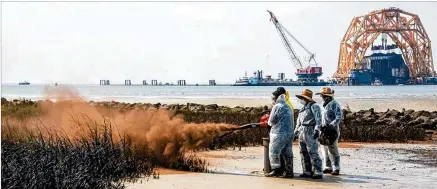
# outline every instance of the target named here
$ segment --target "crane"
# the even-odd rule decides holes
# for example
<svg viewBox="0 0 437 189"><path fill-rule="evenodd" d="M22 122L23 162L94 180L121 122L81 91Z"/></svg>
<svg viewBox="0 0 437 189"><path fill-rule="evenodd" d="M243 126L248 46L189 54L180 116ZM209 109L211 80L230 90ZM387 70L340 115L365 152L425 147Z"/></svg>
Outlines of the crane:
<svg viewBox="0 0 437 189"><path fill-rule="evenodd" d="M288 53L289 57L297 70L296 75L298 76L298 80L301 81L317 82L319 77L322 75L322 68L317 66L317 62L316 62L314 53L312 53L304 46L284 27L282 25L271 11L267 10L270 15L270 21L274 24L285 47ZM309 55L307 62L303 63L298 57L287 37L285 33L289 35L292 39L304 49Z"/></svg>

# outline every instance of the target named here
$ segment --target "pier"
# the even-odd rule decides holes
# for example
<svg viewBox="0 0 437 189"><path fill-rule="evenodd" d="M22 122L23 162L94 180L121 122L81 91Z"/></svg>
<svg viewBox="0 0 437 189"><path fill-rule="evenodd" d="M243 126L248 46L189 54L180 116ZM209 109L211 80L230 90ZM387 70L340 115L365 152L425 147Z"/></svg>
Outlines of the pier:
<svg viewBox="0 0 437 189"><path fill-rule="evenodd" d="M100 85L103 86L109 85L114 86L232 86L232 84L218 84L217 85L216 80L209 80L208 83L200 84L187 84L186 80L177 80L176 84L175 84L168 82L158 82L158 80L149 80L151 81L149 84L147 80L143 80L140 82L136 83L132 83L132 81L128 79L127 79L123 81L125 82L123 83L118 83L112 84L111 85L110 80L100 80Z"/></svg>

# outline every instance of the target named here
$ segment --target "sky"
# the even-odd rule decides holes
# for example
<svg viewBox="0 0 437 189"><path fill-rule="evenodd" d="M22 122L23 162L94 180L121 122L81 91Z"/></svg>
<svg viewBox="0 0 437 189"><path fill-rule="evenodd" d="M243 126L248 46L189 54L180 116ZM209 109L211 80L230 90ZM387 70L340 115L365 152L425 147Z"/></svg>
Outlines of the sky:
<svg viewBox="0 0 437 189"><path fill-rule="evenodd" d="M215 79L217 83L232 83L247 71L250 76L254 70L264 70L264 74L277 78L279 72L284 72L287 78L295 78L295 68L290 60L275 28L266 10L272 11L283 25L307 48L316 54L316 60L323 69L323 78L331 77L337 68L340 43L353 17L366 14L372 10L395 7L418 14L431 40L437 39L437 26L434 21L437 16L437 2L190 2L38 2L2 2L1 7L2 57L1 83L16 83L26 80L32 83L98 84L100 79L109 79L111 84L122 83L129 78L133 84L140 84L144 80L156 79L163 82L174 82L183 78L188 83L207 83L211 79ZM299 56L307 56L304 50L291 41ZM437 46L433 45L433 54L437 56Z"/></svg>

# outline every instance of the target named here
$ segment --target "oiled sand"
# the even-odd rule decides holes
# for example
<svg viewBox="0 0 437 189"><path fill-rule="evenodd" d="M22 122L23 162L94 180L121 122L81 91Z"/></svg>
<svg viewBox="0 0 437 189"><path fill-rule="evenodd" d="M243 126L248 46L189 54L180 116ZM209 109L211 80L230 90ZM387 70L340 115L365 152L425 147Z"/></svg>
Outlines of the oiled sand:
<svg viewBox="0 0 437 189"><path fill-rule="evenodd" d="M437 167L420 163L428 161L422 157L417 157L411 153L402 151L406 149L422 149L437 150L437 145L411 144L342 144L340 151L342 160L341 163L341 175L337 176L325 175L323 180L304 179L298 178L291 179L273 178L267 178L262 176L263 157L263 147L244 147L240 150L236 149L223 150L219 151L201 152L198 155L205 158L209 163L209 168L212 173L193 173L181 174L177 172L172 173L164 170L158 179L143 179L136 183L129 183L127 187L131 189L148 188L176 188L199 189L234 188L244 189L299 188L318 188L322 189L347 188L382 188L386 189L409 188L435 188L435 182L437 179ZM299 147L295 145L293 148L294 154L294 166L295 176L302 172L299 152ZM405 162L405 160L421 160L410 163Z"/></svg>

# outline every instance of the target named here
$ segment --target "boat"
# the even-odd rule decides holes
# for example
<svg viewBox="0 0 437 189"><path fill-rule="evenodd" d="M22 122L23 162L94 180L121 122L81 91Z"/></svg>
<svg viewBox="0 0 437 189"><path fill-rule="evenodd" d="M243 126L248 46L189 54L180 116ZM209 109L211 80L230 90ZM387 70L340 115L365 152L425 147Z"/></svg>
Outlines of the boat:
<svg viewBox="0 0 437 189"><path fill-rule="evenodd" d="M232 86L248 86L250 84L249 79L247 76L247 72L245 72L245 76L236 80L235 84Z"/></svg>
<svg viewBox="0 0 437 189"><path fill-rule="evenodd" d="M264 72L259 70L254 72L254 76L250 77L247 76L247 72L246 72L244 77L240 78L232 85L230 86L327 86L328 84L329 83L322 80L302 80L294 81L290 79L285 79L285 74L281 73L279 73L280 77L280 79L274 79L269 75L267 75L265 79L262 74Z"/></svg>
<svg viewBox="0 0 437 189"><path fill-rule="evenodd" d="M30 83L26 81L22 82L19 82L19 85L30 85Z"/></svg>

